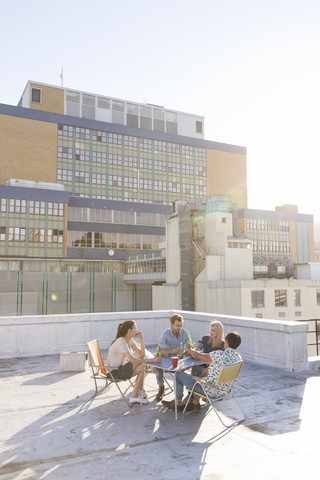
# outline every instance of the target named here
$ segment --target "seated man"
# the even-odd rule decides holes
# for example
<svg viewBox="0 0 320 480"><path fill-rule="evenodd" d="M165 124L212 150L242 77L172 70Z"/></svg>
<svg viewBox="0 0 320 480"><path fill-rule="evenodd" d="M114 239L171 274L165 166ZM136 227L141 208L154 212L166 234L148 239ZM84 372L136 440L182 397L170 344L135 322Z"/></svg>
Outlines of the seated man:
<svg viewBox="0 0 320 480"><path fill-rule="evenodd" d="M201 375L204 381L215 384L223 367L231 366L242 361L241 355L235 350L241 343L241 336L236 332L231 332L225 337L224 351L213 351L208 354L206 353L201 353L188 345L187 350L194 359L199 360L203 360L209 363L208 367ZM183 388L184 384L187 388L191 389L196 381L192 377L190 374L183 372L179 372L176 376L176 390L177 410L184 410L184 405L182 404ZM209 396L213 398L217 397L228 389L228 384L223 384L218 386L220 387L210 389ZM200 410L200 397L193 395L192 402L190 401L186 410ZM171 401L162 401L163 405L170 409L175 409L175 400ZM201 386L197 384L195 391L199 393L204 393Z"/></svg>
<svg viewBox="0 0 320 480"><path fill-rule="evenodd" d="M159 342L160 350L162 355L178 355L181 353L180 344L182 343L183 347L187 346L188 338L190 338L188 331L183 328L183 317L179 314L176 313L171 316L170 321L170 328L168 328L161 334ZM162 399L164 392L163 374L163 370L155 368L155 372L159 389L156 397L156 401L160 401Z"/></svg>

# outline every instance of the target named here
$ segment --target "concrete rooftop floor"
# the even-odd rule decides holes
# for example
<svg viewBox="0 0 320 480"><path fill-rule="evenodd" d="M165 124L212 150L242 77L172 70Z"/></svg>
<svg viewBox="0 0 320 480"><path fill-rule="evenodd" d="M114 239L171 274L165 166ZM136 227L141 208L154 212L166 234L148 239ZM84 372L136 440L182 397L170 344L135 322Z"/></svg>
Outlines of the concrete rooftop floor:
<svg viewBox="0 0 320 480"><path fill-rule="evenodd" d="M59 355L18 359L0 360L0 480L40 479L77 480L91 479L102 480L169 479L234 480L238 478L249 480L278 479L306 479L310 473L316 479L319 474L319 443L320 422L318 412L320 393L320 373L311 371L296 373L263 366L246 361L234 391L247 414L247 421L228 432L220 433L223 428L214 412L207 414L207 407L183 417L179 411L178 421L174 421L174 413L153 400L146 406L136 405L129 409L114 385L83 407L84 402L93 394L93 382L88 371L81 373L61 373L59 365ZM228 420L237 418L233 400L219 403L219 409L229 415ZM155 375L147 375L146 391L153 397L157 389Z"/></svg>

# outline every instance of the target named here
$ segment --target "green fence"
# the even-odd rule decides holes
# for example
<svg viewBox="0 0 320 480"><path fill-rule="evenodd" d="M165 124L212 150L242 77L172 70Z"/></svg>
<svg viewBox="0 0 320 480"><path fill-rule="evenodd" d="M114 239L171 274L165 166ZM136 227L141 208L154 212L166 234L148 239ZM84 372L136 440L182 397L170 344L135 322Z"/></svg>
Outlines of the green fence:
<svg viewBox="0 0 320 480"><path fill-rule="evenodd" d="M0 272L0 316L85 313L152 310L151 285L138 284L134 285L124 283L122 273L96 273L92 272L82 273L22 272Z"/></svg>

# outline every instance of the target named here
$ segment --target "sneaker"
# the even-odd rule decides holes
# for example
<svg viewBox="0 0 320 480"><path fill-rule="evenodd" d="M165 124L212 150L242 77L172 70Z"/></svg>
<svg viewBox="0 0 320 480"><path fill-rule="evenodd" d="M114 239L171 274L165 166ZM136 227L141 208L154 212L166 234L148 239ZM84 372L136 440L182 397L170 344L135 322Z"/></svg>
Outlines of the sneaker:
<svg viewBox="0 0 320 480"><path fill-rule="evenodd" d="M148 400L139 396L140 397L130 397L129 403L132 404L136 403L141 404L147 404L149 403Z"/></svg>
<svg viewBox="0 0 320 480"><path fill-rule="evenodd" d="M145 399L149 398L148 397L147 393L145 391L139 390L139 396Z"/></svg>
<svg viewBox="0 0 320 480"><path fill-rule="evenodd" d="M159 385L159 389L155 399L156 399L157 402L161 401L162 398L164 394L164 385Z"/></svg>

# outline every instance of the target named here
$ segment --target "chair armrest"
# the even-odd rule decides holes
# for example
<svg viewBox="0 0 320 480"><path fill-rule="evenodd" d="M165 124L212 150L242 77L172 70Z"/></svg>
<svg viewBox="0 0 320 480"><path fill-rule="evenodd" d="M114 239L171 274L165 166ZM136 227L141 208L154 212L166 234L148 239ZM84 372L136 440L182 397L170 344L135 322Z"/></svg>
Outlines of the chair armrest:
<svg viewBox="0 0 320 480"><path fill-rule="evenodd" d="M89 364L90 367L101 368L103 368L109 370L115 370L119 367L112 367L104 365Z"/></svg>
<svg viewBox="0 0 320 480"><path fill-rule="evenodd" d="M210 388L216 388L216 385L214 385L205 381L198 377L191 377L195 380L201 384L205 385Z"/></svg>

